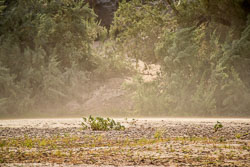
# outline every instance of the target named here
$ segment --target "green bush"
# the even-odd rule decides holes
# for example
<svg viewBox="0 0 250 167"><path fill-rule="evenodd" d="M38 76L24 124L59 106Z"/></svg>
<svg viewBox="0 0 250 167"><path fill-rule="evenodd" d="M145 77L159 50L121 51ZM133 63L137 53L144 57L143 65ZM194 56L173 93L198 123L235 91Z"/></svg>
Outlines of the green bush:
<svg viewBox="0 0 250 167"><path fill-rule="evenodd" d="M145 1L144 3L139 0L134 0L127 2L123 1L123 2L119 4L119 8L115 13L114 21L110 31L113 37L115 37L116 41L126 53L130 57L147 61L152 62L157 60L154 53L154 45L158 40L160 35L163 31L166 25L171 26L172 23L164 12L162 5L162 2Z"/></svg>
<svg viewBox="0 0 250 167"><path fill-rule="evenodd" d="M30 57L25 57L25 52L29 51L43 50L44 54L39 63L43 63L47 64L51 56L56 56L58 62L60 61L61 70L77 65L80 68L87 69L91 69L92 64L91 61L90 44L93 39L93 35L89 32L97 26L94 21L95 16L92 10L91 10L81 1L74 2L69 0L51 1L44 0L40 1L25 0L21 2L18 1L8 4L1 16L1 26L0 30L1 40L1 60L6 67L11 68L11 72L15 73L26 66L29 66L32 62ZM22 66L18 64L16 64L20 62L28 62Z"/></svg>
<svg viewBox="0 0 250 167"><path fill-rule="evenodd" d="M124 130L125 128L124 126L119 123L121 122L116 122L112 119L108 118L106 119L101 117L97 117L95 118L91 116L88 117L90 118L85 118L84 116L82 124L83 129L90 129L96 131L100 130L99 131L116 130Z"/></svg>
<svg viewBox="0 0 250 167"><path fill-rule="evenodd" d="M214 126L214 132L216 132L220 129L224 127L223 126L221 122L217 121L217 122Z"/></svg>

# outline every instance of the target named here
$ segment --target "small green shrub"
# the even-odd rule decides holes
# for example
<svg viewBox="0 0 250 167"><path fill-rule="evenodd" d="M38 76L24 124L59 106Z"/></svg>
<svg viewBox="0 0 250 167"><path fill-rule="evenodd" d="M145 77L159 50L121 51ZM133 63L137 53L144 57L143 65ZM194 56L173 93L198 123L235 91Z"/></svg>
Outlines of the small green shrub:
<svg viewBox="0 0 250 167"><path fill-rule="evenodd" d="M96 131L100 131L117 130L123 130L126 128L119 122L115 122L113 119L107 118L106 119L101 117L95 117L97 118L90 116L88 117L90 118L83 117L83 120L82 125L83 129L90 129Z"/></svg>
<svg viewBox="0 0 250 167"><path fill-rule="evenodd" d="M217 122L214 126L214 132L216 132L223 127L222 123L218 121Z"/></svg>

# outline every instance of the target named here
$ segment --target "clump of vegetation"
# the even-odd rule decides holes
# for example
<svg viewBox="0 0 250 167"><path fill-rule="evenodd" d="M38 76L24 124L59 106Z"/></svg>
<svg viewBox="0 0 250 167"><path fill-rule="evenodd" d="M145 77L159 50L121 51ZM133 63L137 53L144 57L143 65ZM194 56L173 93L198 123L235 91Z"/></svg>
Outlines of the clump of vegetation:
<svg viewBox="0 0 250 167"><path fill-rule="evenodd" d="M138 80L135 87L135 99L137 114L148 116L154 115L195 116L249 116L250 82L250 59L249 55L250 37L250 28L249 1L245 0L230 1L226 0L216 1L201 0L193 1L176 1L172 0L164 1L147 0L143 1L139 0L123 1L119 3L119 8L115 14L114 20L109 31L97 23L94 11L87 5L86 1L58 0L46 0L36 1L30 0L22 1L0 0L0 115L9 114L20 115L28 111L33 112L48 110L55 106L63 106L73 97L77 102L82 100L80 92L75 90L78 85L82 89L84 83L95 76L104 80L108 76L128 74L131 64L127 57L131 57L137 61L141 60L161 65L162 72L155 81L145 83L143 80ZM98 38L106 42L101 42L99 47L93 48L92 44Z"/></svg>
<svg viewBox="0 0 250 167"><path fill-rule="evenodd" d="M127 56L151 62L155 62L157 58L155 57L154 50L154 45L159 39L159 34L161 34L167 25L172 28L172 22L170 21L167 13L163 13L162 9L166 7L162 6L163 1L147 1L133 0L128 2L127 1L123 1L119 4L119 8L115 14L114 20L110 30L110 34L116 39L116 43L120 45L122 50L126 52Z"/></svg>
<svg viewBox="0 0 250 167"><path fill-rule="evenodd" d="M114 24L111 28L112 32L118 32L116 36L117 43L121 41L124 48L129 50L128 55L138 59L159 63L162 68L162 75L158 77L158 81L146 82L139 80L135 83L135 96L136 106L139 114L147 116L159 114L161 115L212 116L244 116L249 115L250 81L249 61L250 31L250 17L249 13L244 6L249 5L247 1L238 0L236 1L229 1L223 0L218 3L214 1L201 0L197 1L179 1L179 4L172 1L145 1L133 0L126 3L122 3L115 15Z"/></svg>
<svg viewBox="0 0 250 167"><path fill-rule="evenodd" d="M117 52L118 49L113 47L113 42L106 42L99 49L97 53L91 46L97 38L106 38L107 30L98 23L96 15L93 10L89 8L87 1L57 0L46 0L36 1L30 0L22 1L0 0L0 98L0 116L9 115L22 116L31 114L38 115L57 110L61 113L66 104L73 99L81 103L81 94L79 90L83 90L86 83L91 77L96 76L102 79L107 77L111 73L120 73L127 72L129 66L124 60L122 54Z"/></svg>
<svg viewBox="0 0 250 167"><path fill-rule="evenodd" d="M0 0L0 93L0 115L8 114L17 115L29 112L37 112L37 108L49 108L62 105L71 98L77 96L72 93L72 87L77 84L86 81L88 72L96 69L96 62L92 55L90 47L100 29L96 21L96 17L94 13L85 2L81 1L61 0L53 0L31 1L33 0L20 1Z"/></svg>
<svg viewBox="0 0 250 167"><path fill-rule="evenodd" d="M119 122L115 122L113 119L109 118L95 117L89 116L89 118L83 117L83 120L82 125L83 129L90 129L96 131L100 131L117 130L125 130L125 127Z"/></svg>
<svg viewBox="0 0 250 167"><path fill-rule="evenodd" d="M214 126L214 132L216 132L220 129L224 127L223 126L221 122L217 121L217 122Z"/></svg>

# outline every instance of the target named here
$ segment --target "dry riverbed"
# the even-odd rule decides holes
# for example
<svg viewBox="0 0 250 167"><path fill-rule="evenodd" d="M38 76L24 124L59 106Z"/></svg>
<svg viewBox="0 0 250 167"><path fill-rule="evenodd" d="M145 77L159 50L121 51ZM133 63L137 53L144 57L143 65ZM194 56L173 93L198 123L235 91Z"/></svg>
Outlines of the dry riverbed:
<svg viewBox="0 0 250 167"><path fill-rule="evenodd" d="M0 166L88 166L92 167L99 166L196 166L250 166L250 119L180 119L173 118L169 119L115 119L127 128L123 131L98 131L82 130L81 125L82 119L40 119L0 120ZM215 132L214 126L219 120L223 126Z"/></svg>

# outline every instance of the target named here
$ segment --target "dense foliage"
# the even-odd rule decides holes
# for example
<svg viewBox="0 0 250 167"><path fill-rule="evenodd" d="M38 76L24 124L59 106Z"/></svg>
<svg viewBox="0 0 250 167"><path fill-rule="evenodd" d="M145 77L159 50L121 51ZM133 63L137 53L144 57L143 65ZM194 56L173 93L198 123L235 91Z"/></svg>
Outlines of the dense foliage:
<svg viewBox="0 0 250 167"><path fill-rule="evenodd" d="M141 3L141 1L131 1L129 2L123 1L115 14L114 24L111 27L111 34L116 38L116 42L120 44L125 51L128 56L133 57L147 61L155 61L156 59L154 56L154 45L158 40L159 34L161 34L165 27L172 27L173 23L169 19L168 14L162 12L162 7L160 2L151 2L144 4Z"/></svg>
<svg viewBox="0 0 250 167"><path fill-rule="evenodd" d="M147 63L156 63L161 65L162 70L157 79L153 81L146 82L139 77L135 79L133 87L136 92L134 96L137 114L149 116L153 115L204 116L250 116L250 109L250 25L250 0L178 0L133 0L120 2L109 32L104 28L98 25L95 14L88 6L84 0L0 0L0 114L16 114L20 115L29 111L33 113L46 110L55 106L65 105L70 99L74 98L81 102L81 91L90 73L94 73L96 78L103 78L117 74L121 75L127 72L131 64L129 57L136 60L142 60ZM99 39L96 47L92 44L95 39Z"/></svg>
<svg viewBox="0 0 250 167"><path fill-rule="evenodd" d="M118 32L117 41L123 43L124 48L130 50L132 56L139 59L146 59L152 61L157 60L163 68L163 75L158 80L146 83L139 79L135 85L137 93L135 96L138 112L143 115L177 115L182 116L186 115L193 116L235 116L250 115L250 84L250 28L249 2L241 0L233 1L224 0L220 1L198 0L194 1L178 1L178 3L171 1L146 1L132 0L131 2L120 4L120 8L116 13L113 29L114 34Z"/></svg>
<svg viewBox="0 0 250 167"><path fill-rule="evenodd" d="M94 58L91 56L90 43L96 38L99 27L95 22L95 15L91 9L82 1L60 0L25 0L21 1L5 0L1 0L0 3L0 87L0 113L21 113L31 109L38 110L42 107L57 103L61 104L72 97L72 85L83 82L87 71L94 69L96 65Z"/></svg>

